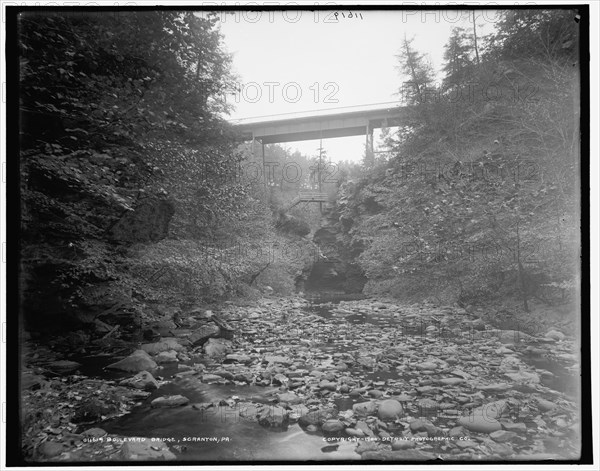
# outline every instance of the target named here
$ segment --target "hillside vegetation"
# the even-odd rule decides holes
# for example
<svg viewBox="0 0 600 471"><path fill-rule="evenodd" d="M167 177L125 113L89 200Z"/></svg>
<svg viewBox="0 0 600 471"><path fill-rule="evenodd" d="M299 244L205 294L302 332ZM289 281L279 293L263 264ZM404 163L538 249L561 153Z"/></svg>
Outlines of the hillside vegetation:
<svg viewBox="0 0 600 471"><path fill-rule="evenodd" d="M527 312L533 306L570 306L577 301L580 263L580 145L578 29L575 12L566 11L505 11L494 35L478 39L485 47L476 57L472 34L456 28L445 50L446 65L444 82L435 86L432 73L424 57L412 47L411 39L406 39L398 58L406 80L400 91L411 106L404 127L387 139L393 150L390 159L380 160L366 176L344 186L338 203L340 240L354 252L368 279L366 294L388 295L411 301L457 302L463 306L494 303Z"/></svg>

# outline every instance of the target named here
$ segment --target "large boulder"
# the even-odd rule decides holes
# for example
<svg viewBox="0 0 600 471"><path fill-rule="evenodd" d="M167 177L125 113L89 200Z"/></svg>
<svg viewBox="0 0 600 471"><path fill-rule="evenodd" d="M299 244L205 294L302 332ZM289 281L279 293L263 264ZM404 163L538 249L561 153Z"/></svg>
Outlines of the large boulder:
<svg viewBox="0 0 600 471"><path fill-rule="evenodd" d="M204 346L204 350L206 354L210 357L218 357L225 356L231 349L231 342L227 340L221 339L210 338Z"/></svg>
<svg viewBox="0 0 600 471"><path fill-rule="evenodd" d="M156 369L158 364L143 350L136 350L129 356L117 362L108 365L107 368L112 369L116 369L124 371L137 373L143 371Z"/></svg>
<svg viewBox="0 0 600 471"><path fill-rule="evenodd" d="M211 338L217 337L220 333L220 329L217 325L212 322L208 322L194 331L189 337L188 339L193 346L197 346L202 345L208 341Z"/></svg>
<svg viewBox="0 0 600 471"><path fill-rule="evenodd" d="M379 418L383 421L388 421L395 420L403 415L403 408L400 402L396 400L392 399L388 399L381 402L378 409L378 414Z"/></svg>

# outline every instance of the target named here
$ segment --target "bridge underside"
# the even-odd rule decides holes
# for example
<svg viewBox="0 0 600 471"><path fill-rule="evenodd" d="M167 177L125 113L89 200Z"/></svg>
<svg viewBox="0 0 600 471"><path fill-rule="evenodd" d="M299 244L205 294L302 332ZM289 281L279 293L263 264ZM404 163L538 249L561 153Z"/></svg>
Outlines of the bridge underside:
<svg viewBox="0 0 600 471"><path fill-rule="evenodd" d="M367 135L367 144L374 129L378 128L403 125L406 121L404 108L395 107L382 109L336 113L332 113L325 115L252 122L236 124L235 126L247 140L256 140L264 144L301 141L362 135Z"/></svg>

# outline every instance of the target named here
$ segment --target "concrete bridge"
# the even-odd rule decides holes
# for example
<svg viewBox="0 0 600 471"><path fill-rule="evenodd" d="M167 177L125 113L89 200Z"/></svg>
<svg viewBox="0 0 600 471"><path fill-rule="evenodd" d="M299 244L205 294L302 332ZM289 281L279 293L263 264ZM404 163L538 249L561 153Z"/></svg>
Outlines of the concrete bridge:
<svg viewBox="0 0 600 471"><path fill-rule="evenodd" d="M299 116L281 115L277 118L267 119L270 117L241 119L231 122L238 131L249 141L257 141L262 144L263 158L265 144L332 138L361 135L366 135L366 148L367 162L372 162L374 157L373 146L373 130L377 128L399 126L406 122L407 108L394 103L371 105L324 110Z"/></svg>

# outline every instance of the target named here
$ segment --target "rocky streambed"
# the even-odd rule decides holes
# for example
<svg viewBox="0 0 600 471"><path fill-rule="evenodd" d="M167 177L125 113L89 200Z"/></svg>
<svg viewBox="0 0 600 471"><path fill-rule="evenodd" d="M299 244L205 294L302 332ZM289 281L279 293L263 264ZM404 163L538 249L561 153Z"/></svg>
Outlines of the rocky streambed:
<svg viewBox="0 0 600 471"><path fill-rule="evenodd" d="M59 359L42 367L29 355L23 379L23 407L33 415L23 428L32 461L79 462L146 460L210 461L329 460L421 461L435 459L467 461L577 459L580 443L579 370L576 341L555 330L533 336L517 330L496 330L458 307L410 306L366 299L331 303L308 302L301 298L272 298L248 306L224 305L217 315L200 309L181 318L178 328L162 332L161 337L130 349L124 357L100 356Z"/></svg>

